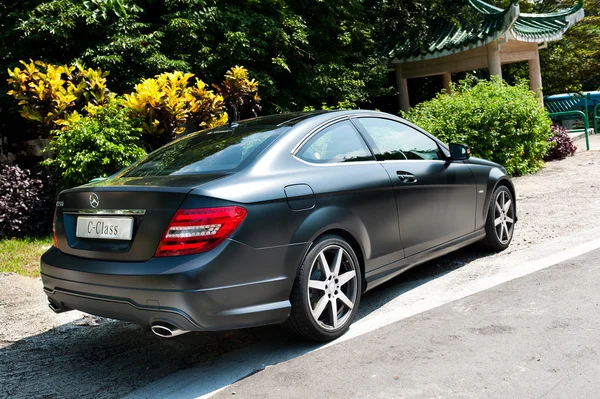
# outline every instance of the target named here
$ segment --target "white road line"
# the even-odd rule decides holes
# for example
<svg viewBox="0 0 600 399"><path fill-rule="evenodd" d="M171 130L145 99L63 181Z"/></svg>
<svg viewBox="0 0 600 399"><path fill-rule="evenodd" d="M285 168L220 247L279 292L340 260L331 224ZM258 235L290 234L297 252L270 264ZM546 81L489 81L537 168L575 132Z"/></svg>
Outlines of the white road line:
<svg viewBox="0 0 600 399"><path fill-rule="evenodd" d="M513 263L510 268L506 268L495 274L474 281L461 287L457 290L450 290L440 291L437 286L443 281L431 280L431 284L426 289L432 295L424 295L423 290L414 290L404 294L392 302L387 304L379 311L375 311L352 325L348 333L336 340L319 348L318 350L337 344L383 327L406 318L435 308L494 287L504 283L541 270L600 248L600 238L591 241L540 259L528 262L518 266Z"/></svg>
<svg viewBox="0 0 600 399"><path fill-rule="evenodd" d="M361 305L361 313L367 315L353 324L348 333L339 339L323 346L317 346L305 343L286 340L263 343L226 354L211 365L199 365L186 370L182 370L131 393L127 398L208 398L242 378L256 371L300 356L307 353L329 347L378 329L411 316L421 313L513 280L600 248L600 228L596 228L506 255L499 255L478 259L448 273L428 279L400 284L369 295Z"/></svg>

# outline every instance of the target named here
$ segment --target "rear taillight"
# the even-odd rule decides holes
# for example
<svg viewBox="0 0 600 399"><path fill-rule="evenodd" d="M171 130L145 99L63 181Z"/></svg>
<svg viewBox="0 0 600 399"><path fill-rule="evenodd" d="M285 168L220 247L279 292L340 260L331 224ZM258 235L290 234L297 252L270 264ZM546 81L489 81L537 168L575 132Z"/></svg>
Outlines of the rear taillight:
<svg viewBox="0 0 600 399"><path fill-rule="evenodd" d="M207 251L216 247L234 232L244 219L247 213L246 209L236 206L225 207L194 209L180 209L174 216L168 226L156 251L155 256L161 257L168 256L189 255Z"/></svg>
<svg viewBox="0 0 600 399"><path fill-rule="evenodd" d="M54 248L55 246L58 250L59 246L58 241L56 233L56 223L57 211L55 207L54 217L53 215L52 230L53 240Z"/></svg>

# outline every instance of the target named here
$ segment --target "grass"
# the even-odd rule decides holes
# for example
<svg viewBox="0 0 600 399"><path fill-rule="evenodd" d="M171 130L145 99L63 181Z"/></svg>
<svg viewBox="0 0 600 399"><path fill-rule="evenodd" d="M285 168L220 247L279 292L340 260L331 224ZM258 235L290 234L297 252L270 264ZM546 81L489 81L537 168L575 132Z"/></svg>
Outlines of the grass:
<svg viewBox="0 0 600 399"><path fill-rule="evenodd" d="M12 272L29 277L39 277L39 271L40 257L52 244L52 236L40 238L6 239L0 240L0 272Z"/></svg>

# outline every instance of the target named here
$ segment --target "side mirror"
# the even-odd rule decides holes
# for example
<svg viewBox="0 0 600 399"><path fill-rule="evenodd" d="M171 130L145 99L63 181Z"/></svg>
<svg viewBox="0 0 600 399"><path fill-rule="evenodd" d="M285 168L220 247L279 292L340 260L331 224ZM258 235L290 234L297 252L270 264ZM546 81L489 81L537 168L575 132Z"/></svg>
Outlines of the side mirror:
<svg viewBox="0 0 600 399"><path fill-rule="evenodd" d="M451 160L455 161L462 160L466 160L470 158L471 154L469 147L467 145L455 143L450 143L449 146L450 151L451 155Z"/></svg>

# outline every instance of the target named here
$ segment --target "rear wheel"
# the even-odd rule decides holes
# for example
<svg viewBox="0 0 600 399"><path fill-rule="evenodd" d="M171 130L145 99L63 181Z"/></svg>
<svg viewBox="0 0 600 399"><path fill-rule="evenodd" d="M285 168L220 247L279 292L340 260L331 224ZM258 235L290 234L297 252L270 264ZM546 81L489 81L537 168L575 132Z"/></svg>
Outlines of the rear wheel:
<svg viewBox="0 0 600 399"><path fill-rule="evenodd" d="M499 186L494 193L489 204L488 215L485 227L486 235L484 243L488 248L494 251L501 251L507 248L510 244L513 237L515 220L516 220L514 199L509 189L505 186Z"/></svg>
<svg viewBox="0 0 600 399"><path fill-rule="evenodd" d="M292 304L292 310L286 325L291 331L307 339L319 341L329 341L337 338L345 333L354 319L360 302L361 292L361 274L357 258L351 246L339 236L325 236L318 240L307 255L298 271L290 299Z"/></svg>

